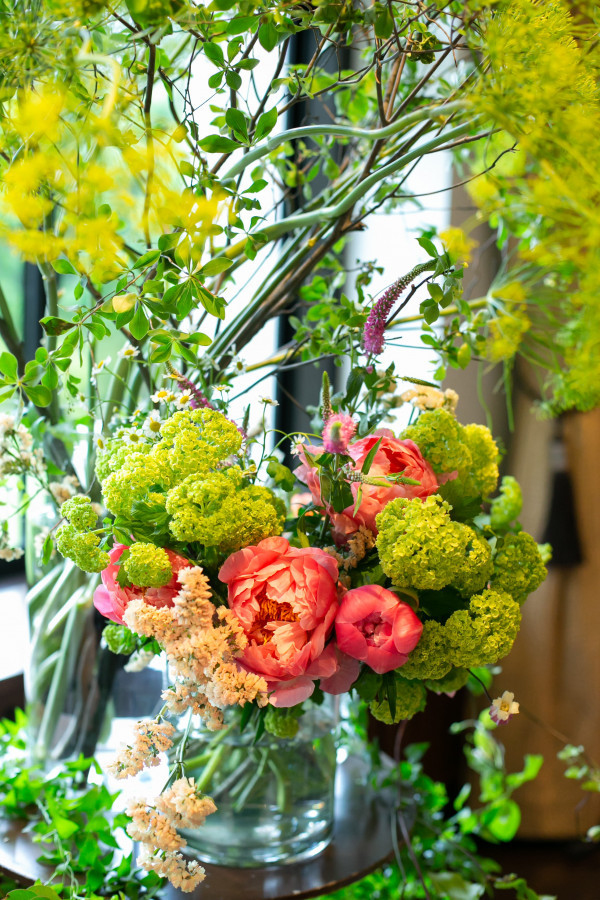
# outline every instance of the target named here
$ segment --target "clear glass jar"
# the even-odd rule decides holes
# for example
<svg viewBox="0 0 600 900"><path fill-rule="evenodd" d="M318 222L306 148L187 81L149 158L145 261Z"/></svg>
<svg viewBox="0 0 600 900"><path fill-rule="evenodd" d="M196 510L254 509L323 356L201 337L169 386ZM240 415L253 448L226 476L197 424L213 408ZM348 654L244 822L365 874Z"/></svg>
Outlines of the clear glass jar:
<svg viewBox="0 0 600 900"><path fill-rule="evenodd" d="M240 734L239 717L227 722L227 728L219 732L195 731L190 747L195 757L186 759L186 776L195 778L202 789L214 799L217 809L199 829L181 831L189 845L185 850L205 862L234 867L258 867L266 865L291 863L317 855L331 840L334 816L334 789L336 758L337 705L334 698L327 697L321 706L311 705L300 719L297 736L289 739L278 738L265 732L255 743L255 732L249 728Z"/></svg>

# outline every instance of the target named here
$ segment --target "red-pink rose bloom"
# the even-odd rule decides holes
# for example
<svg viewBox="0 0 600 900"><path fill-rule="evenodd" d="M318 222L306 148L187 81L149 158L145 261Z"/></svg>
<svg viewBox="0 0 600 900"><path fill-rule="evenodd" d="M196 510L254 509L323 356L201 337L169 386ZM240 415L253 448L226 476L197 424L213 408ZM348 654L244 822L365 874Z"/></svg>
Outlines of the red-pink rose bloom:
<svg viewBox="0 0 600 900"><path fill-rule="evenodd" d="M339 649L348 655L364 662L379 675L402 666L420 639L424 627L410 606L390 591L378 585L366 585L350 590L345 594L336 617L335 629Z"/></svg>
<svg viewBox="0 0 600 900"><path fill-rule="evenodd" d="M331 643L326 646L339 607L337 586L338 566L334 558L318 548L293 548L284 537L272 537L233 553L225 562L219 574L219 579L228 585L228 604L240 621L249 643L237 660L242 667L265 678L270 694L269 700L272 705L280 707L294 706L313 694L316 679L320 679L320 688L329 693L344 693L358 676L358 661L346 657Z"/></svg>
<svg viewBox="0 0 600 900"><path fill-rule="evenodd" d="M118 563L123 552L128 546L116 543L109 554L111 562L101 573L102 585L95 590L93 599L94 605L100 613L118 624L123 624L123 614L129 602L135 599L143 599L147 604L157 607L170 607L174 605L174 599L181 587L177 578L178 572L193 565L190 561L170 550L166 550L172 569L172 577L166 585L158 588L122 587L116 581L119 568Z"/></svg>
<svg viewBox="0 0 600 900"><path fill-rule="evenodd" d="M358 509L354 515L354 506L349 506L340 513L336 513L330 507L326 507L332 523L334 539L338 545L345 543L350 535L358 530L361 524L377 535L375 518L388 502L399 497L410 499L427 497L437 492L439 486L448 476L438 478L413 441L397 439L389 429L380 429L372 435L349 444L346 453L353 459L355 470L360 471L369 452L377 441L382 438L368 473L369 477L384 477L390 474L401 473L406 477L419 481L419 485L393 484L382 485L362 484L362 499ZM315 503L322 506L318 469L307 464L302 447L299 451L302 464L296 469L296 476L309 487ZM351 489L355 500L358 492L359 483L351 483ZM311 454L318 455L321 449L317 447L307 447Z"/></svg>

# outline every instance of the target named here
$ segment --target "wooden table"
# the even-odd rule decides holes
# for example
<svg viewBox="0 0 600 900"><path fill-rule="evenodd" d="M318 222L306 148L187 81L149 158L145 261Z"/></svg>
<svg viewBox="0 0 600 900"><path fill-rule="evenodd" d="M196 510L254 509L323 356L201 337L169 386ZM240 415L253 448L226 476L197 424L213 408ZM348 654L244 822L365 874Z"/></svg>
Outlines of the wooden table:
<svg viewBox="0 0 600 900"><path fill-rule="evenodd" d="M180 900L184 896L197 900L299 900L333 892L360 879L393 856L390 821L393 807L392 794L376 794L364 781L366 763L357 757L350 757L338 767L336 779L336 815L332 842L319 856L302 862L286 865L238 869L205 864L206 879L193 893L185 895L168 884L161 894L167 900ZM41 851L40 846L32 843L27 835L22 833L16 825L0 820L0 870L24 884L47 877L47 870L35 861Z"/></svg>

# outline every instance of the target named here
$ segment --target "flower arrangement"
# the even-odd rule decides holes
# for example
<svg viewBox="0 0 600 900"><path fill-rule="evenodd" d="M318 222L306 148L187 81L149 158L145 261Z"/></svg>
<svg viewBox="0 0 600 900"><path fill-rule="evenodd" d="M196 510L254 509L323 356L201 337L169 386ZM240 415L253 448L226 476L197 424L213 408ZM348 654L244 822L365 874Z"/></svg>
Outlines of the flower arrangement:
<svg viewBox="0 0 600 900"><path fill-rule="evenodd" d="M188 406L180 409L171 396L155 398L159 412L138 413L103 442L96 468L108 514L100 524L88 496L76 495L60 507L65 521L56 532L57 549L84 570L102 574L93 603L109 621L104 634L111 649L152 655L150 649L166 653L170 685L163 693L164 706L154 721L141 723L112 766L113 775L123 779L159 762L160 754L173 748L177 716L189 711L212 733L229 729L231 709L257 729L289 741L297 734L303 715L315 700L348 692L367 702L374 717L389 724L410 718L425 707L428 691L450 694L466 683L472 669L496 663L510 651L519 629L522 602L544 580L547 552L520 528L521 492L514 478L504 478L497 496L499 451L487 426L460 424L455 414L456 396L424 385L403 395L418 415L398 434L381 426L368 432L344 395L333 400L325 376L321 408L322 434L290 435L297 463L293 474L273 455L252 459L257 442L222 411L199 405L192 389ZM203 878L203 869L180 854L187 841L181 832L199 826L218 806L209 795L213 760L196 779L186 775L187 739L179 737L168 789L153 801L133 803L130 834L145 845L142 864L189 891ZM519 710L512 694L507 692L491 706L492 719L503 723ZM285 491L267 473L276 473ZM295 481L305 492L293 495Z"/></svg>

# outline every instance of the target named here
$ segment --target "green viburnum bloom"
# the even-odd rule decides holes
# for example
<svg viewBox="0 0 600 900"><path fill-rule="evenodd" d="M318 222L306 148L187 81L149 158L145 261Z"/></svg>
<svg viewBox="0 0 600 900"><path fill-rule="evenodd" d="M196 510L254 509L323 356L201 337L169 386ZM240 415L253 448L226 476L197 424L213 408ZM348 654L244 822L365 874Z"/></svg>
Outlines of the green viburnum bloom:
<svg viewBox="0 0 600 900"><path fill-rule="evenodd" d="M463 597L469 597L483 589L491 577L493 568L491 548L487 540L470 528L471 535L462 564L458 571L453 578L451 583Z"/></svg>
<svg viewBox="0 0 600 900"><path fill-rule="evenodd" d="M396 705L394 717L392 716L388 700L371 702L369 709L374 718L387 724L397 724L404 720L410 719L425 708L427 696L425 687L420 682L407 680L396 674L395 678L396 690Z"/></svg>
<svg viewBox="0 0 600 900"><path fill-rule="evenodd" d="M190 475L206 475L219 464L239 451L243 439L236 426L217 411L209 409L188 409L178 411L168 418L160 427L160 440L154 443L146 443L141 451L139 445L130 446L125 440L115 439L108 441L97 465L98 476L101 480L105 504L112 514L132 519L134 506L146 500L157 489L166 491L180 484Z"/></svg>
<svg viewBox="0 0 600 900"><path fill-rule="evenodd" d="M234 467L221 472L189 476L167 493L166 511L172 516L169 526L171 532L178 541L195 542L225 551L233 551L245 546L254 545L264 538L281 534L285 520L285 504L268 488L254 485L244 486L241 470Z"/></svg>
<svg viewBox="0 0 600 900"><path fill-rule="evenodd" d="M520 532L516 534L509 534L497 542L494 560L494 569L491 584L495 589L508 592L520 603L524 602L527 596L539 587L546 577L547 573L539 548L532 536L525 532Z"/></svg>
<svg viewBox="0 0 600 900"><path fill-rule="evenodd" d="M109 554L99 548L100 537L90 532L80 532L72 525L65 525L56 530L56 546L63 557L71 559L83 571L94 573L100 572L110 564Z"/></svg>
<svg viewBox="0 0 600 900"><path fill-rule="evenodd" d="M276 737L290 739L296 736L299 729L299 718L302 714L302 707L278 708L268 705L264 720L265 730Z"/></svg>
<svg viewBox="0 0 600 900"><path fill-rule="evenodd" d="M422 635L418 643L408 656L407 660L402 667L402 676L408 679L429 680L438 680L443 678L453 669L444 625L434 620L429 620L424 623Z"/></svg>
<svg viewBox="0 0 600 900"><path fill-rule="evenodd" d="M440 488L440 492L452 505L456 505L457 500L489 496L497 486L499 450L488 428L477 424L462 426L451 412L442 408L422 413L414 424L407 427L402 434L402 438L412 440L416 443L436 474L457 473L457 477L447 482Z"/></svg>
<svg viewBox="0 0 600 900"><path fill-rule="evenodd" d="M81 495L76 495L63 503L60 509L61 515L72 525L79 531L94 527L98 518L97 514L91 506L91 501L89 497Z"/></svg>
<svg viewBox="0 0 600 900"><path fill-rule="evenodd" d="M457 610L449 617L444 626L444 637L448 647L448 656L453 666L469 668L491 664L506 656L510 651L518 633L521 621L521 612L519 604L507 593L503 591L488 589L472 597L467 610Z"/></svg>
<svg viewBox="0 0 600 900"><path fill-rule="evenodd" d="M378 530L377 547L382 568L396 586L421 590L438 590L462 577L465 583L470 579L476 582L476 573L485 566L485 554L473 529L461 523L453 522L450 517L450 505L438 495L432 495L424 500L397 498L388 503L375 519Z"/></svg>
<svg viewBox="0 0 600 900"><path fill-rule="evenodd" d="M131 545L129 549L129 554L123 564L126 575L133 584L139 587L161 587L167 584L172 578L172 565L165 550L150 543L137 542Z"/></svg>
<svg viewBox="0 0 600 900"><path fill-rule="evenodd" d="M425 685L428 689L438 693L452 693L457 691L465 685L469 679L470 673L468 669L457 667L451 669L446 675L439 679L425 681Z"/></svg>
<svg viewBox="0 0 600 900"><path fill-rule="evenodd" d="M509 526L511 522L517 520L521 512L523 503L522 492L519 484L513 476L503 476L501 483L499 496L493 499L491 503L490 518L491 527L496 530L500 530Z"/></svg>

